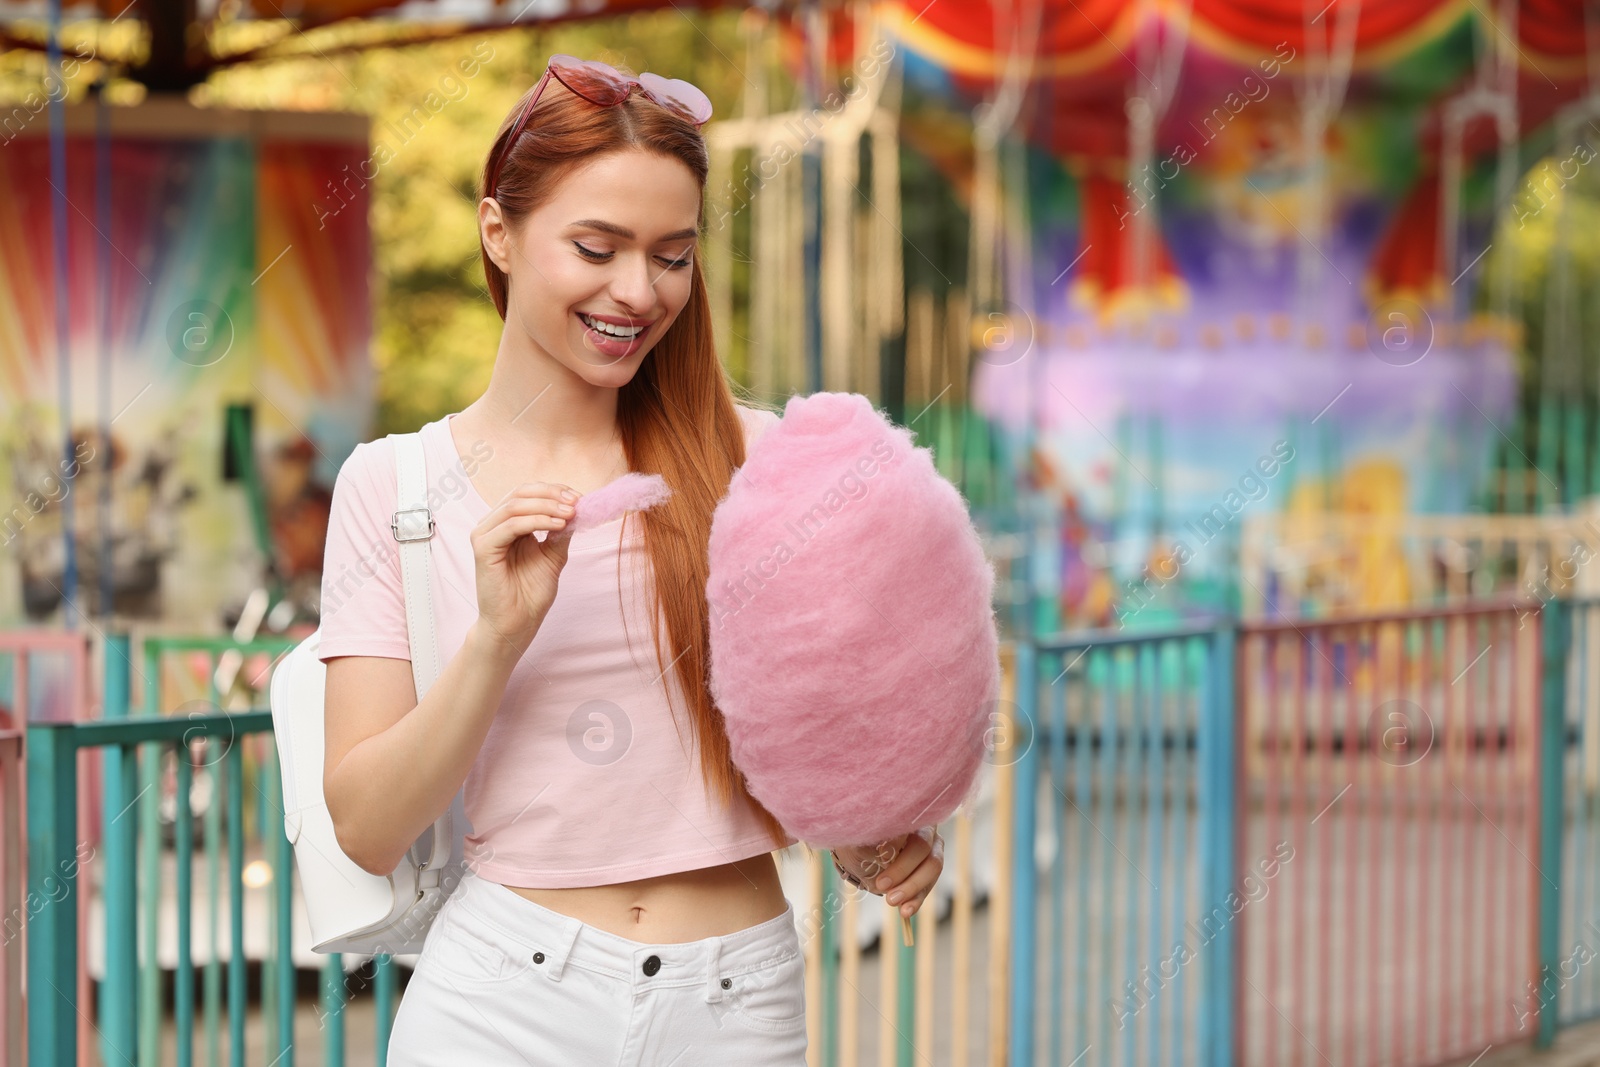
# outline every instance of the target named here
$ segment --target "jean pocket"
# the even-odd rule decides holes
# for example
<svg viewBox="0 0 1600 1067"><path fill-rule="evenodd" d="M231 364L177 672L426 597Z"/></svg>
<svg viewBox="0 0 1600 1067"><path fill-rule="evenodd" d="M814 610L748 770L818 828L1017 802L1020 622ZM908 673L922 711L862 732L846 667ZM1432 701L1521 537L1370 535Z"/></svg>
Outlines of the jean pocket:
<svg viewBox="0 0 1600 1067"><path fill-rule="evenodd" d="M806 1021L804 956L797 952L789 951L773 956L756 967L723 975L724 991L719 1006L722 1017L759 1030L780 1031L802 1028Z"/></svg>
<svg viewBox="0 0 1600 1067"><path fill-rule="evenodd" d="M484 983L505 982L524 974L529 968L520 945L501 945L492 928L483 928L472 915L457 908L442 911L436 918L425 942L417 967L429 966L441 976L453 982Z"/></svg>

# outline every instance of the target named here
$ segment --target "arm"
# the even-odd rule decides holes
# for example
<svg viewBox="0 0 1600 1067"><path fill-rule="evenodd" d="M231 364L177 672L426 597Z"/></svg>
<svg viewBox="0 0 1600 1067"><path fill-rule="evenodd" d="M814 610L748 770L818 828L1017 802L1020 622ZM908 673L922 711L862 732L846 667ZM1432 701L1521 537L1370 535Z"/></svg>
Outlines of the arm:
<svg viewBox="0 0 1600 1067"><path fill-rule="evenodd" d="M338 656L327 662L325 796L340 846L359 866L377 875L391 872L414 841L448 806L463 783L485 739L520 651L475 620L460 650L452 657L422 700L417 702L409 660L373 656Z"/></svg>

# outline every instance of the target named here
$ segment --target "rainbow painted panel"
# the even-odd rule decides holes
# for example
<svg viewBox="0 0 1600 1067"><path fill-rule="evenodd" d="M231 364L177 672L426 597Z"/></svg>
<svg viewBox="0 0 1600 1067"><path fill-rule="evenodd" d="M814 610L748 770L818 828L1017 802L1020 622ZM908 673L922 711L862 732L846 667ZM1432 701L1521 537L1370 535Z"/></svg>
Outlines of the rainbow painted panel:
<svg viewBox="0 0 1600 1067"><path fill-rule="evenodd" d="M66 177L58 195L51 177L48 114L41 114L0 153L0 461L8 475L0 518L0 625L102 615L108 599L121 614L208 629L267 579L267 558L258 545L241 481L224 478L224 410L231 403L251 406L255 455L272 554L281 577L313 588L336 462L370 432L374 385L368 350L371 328L368 186L353 184L339 213L318 210L322 191L368 155L365 117L247 113L158 104L106 110L110 132L98 135L93 106L67 108ZM65 212L65 294L58 294L55 210ZM59 343L57 296L66 297L66 338ZM70 569L62 530L70 523L74 550ZM110 462L98 428L110 424ZM64 425L61 359L68 369Z"/></svg>

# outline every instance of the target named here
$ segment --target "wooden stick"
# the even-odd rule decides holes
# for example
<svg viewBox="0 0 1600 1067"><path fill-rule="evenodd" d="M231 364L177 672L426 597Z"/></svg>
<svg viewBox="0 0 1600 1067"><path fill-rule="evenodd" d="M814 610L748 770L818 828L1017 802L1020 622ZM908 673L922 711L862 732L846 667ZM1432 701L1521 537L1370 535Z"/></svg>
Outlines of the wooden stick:
<svg viewBox="0 0 1600 1067"><path fill-rule="evenodd" d="M902 932L903 944L909 947L914 946L914 937L910 918L901 913L900 917L902 926Z"/></svg>

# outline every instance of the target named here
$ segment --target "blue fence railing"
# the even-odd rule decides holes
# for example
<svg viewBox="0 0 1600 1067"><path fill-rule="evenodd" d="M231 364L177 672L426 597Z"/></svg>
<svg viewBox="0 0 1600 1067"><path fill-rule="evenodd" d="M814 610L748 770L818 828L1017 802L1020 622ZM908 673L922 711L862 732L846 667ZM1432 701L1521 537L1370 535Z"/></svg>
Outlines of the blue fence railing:
<svg viewBox="0 0 1600 1067"><path fill-rule="evenodd" d="M1020 650L1018 676L1036 683L1019 686L1020 718L1033 729L1016 763L1011 1041L1011 1063L1191 1063L1217 1067L1232 1063L1231 954L1227 917L1205 914L1201 902L1225 900L1233 870L1232 749L1229 726L1234 634L1231 628L1203 626L1157 633L1097 632L1044 638ZM1201 936L1208 943L1176 951Z"/></svg>

